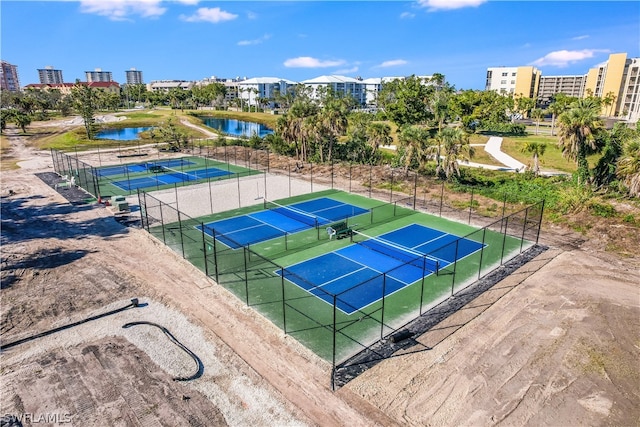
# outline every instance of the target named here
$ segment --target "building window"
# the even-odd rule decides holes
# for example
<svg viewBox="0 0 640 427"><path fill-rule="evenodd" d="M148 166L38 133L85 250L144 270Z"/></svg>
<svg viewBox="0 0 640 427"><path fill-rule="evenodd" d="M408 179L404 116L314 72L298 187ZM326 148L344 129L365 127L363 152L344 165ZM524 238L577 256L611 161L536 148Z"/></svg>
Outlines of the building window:
<svg viewBox="0 0 640 427"><path fill-rule="evenodd" d="M502 74L503 78L504 77L508 76L508 73L504 72Z"/></svg>
<svg viewBox="0 0 640 427"><path fill-rule="evenodd" d="M515 77L516 75L515 71L514 73L513 71L512 76Z"/></svg>
<svg viewBox="0 0 640 427"><path fill-rule="evenodd" d="M511 80L511 84L515 84L515 80Z"/></svg>
<svg viewBox="0 0 640 427"><path fill-rule="evenodd" d="M506 84L506 80L501 80L501 84L504 84L502 85Z"/></svg>

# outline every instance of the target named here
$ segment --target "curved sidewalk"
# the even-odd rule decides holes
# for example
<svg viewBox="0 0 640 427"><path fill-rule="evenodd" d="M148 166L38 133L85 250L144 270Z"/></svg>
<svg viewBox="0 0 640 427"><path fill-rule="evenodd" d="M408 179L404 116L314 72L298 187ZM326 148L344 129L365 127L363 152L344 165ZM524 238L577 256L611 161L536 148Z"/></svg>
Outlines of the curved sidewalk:
<svg viewBox="0 0 640 427"><path fill-rule="evenodd" d="M506 169L501 167L501 170L513 170L517 172L523 171L526 169L526 165L525 165L516 159L501 151L502 138L491 136L483 149L489 154L501 163L506 166Z"/></svg>

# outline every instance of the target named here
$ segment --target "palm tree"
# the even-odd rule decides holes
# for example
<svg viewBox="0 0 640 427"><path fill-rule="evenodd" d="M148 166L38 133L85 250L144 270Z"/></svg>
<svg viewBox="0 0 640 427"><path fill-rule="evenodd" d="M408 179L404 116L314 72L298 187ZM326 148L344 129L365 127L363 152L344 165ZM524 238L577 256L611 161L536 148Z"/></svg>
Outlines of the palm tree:
<svg viewBox="0 0 640 427"><path fill-rule="evenodd" d="M570 109L561 114L558 119L559 125L559 146L562 148L562 156L577 163L578 184L585 183L588 179L589 174L587 156L590 152L594 152L597 148L596 141L594 134L603 128L603 121L599 118L600 106L590 98L579 99L579 100L572 104Z"/></svg>
<svg viewBox="0 0 640 427"><path fill-rule="evenodd" d="M366 134L370 145L372 149L372 155L376 155L375 154L377 150L380 145L390 145L393 140L391 136L391 130L390 126L386 123L377 122L373 122L368 125L366 129Z"/></svg>
<svg viewBox="0 0 640 427"><path fill-rule="evenodd" d="M616 174L623 182L628 189L631 196L640 197L640 137L636 137L625 144L623 155L618 159Z"/></svg>
<svg viewBox="0 0 640 427"><path fill-rule="evenodd" d="M416 126L407 125L402 128L399 135L399 145L404 151L403 157L405 170L406 174L413 162L417 162L419 167L422 167L425 162L428 147L429 135L428 131L423 128Z"/></svg>
<svg viewBox="0 0 640 427"><path fill-rule="evenodd" d="M527 141L520 151L523 153L528 153L533 155L533 165L534 163L533 170L535 175L538 176L540 171L539 164L539 159L544 153L546 149L547 145L541 142Z"/></svg>
<svg viewBox="0 0 640 427"><path fill-rule="evenodd" d="M617 98L617 96L613 93L615 92L608 92L605 97L602 98L602 105L606 107L609 107L607 114L609 118L612 114L613 107Z"/></svg>
<svg viewBox="0 0 640 427"><path fill-rule="evenodd" d="M536 135L540 134L539 133L539 125L542 120L543 119L545 114L544 113L541 109L536 108L531 111L531 118L535 121L536 125Z"/></svg>
<svg viewBox="0 0 640 427"><path fill-rule="evenodd" d="M467 134L460 128L452 128L448 127L439 132L436 138L439 140L444 152L444 158L441 166L446 178L450 179L453 175L460 176L459 161L464 160L468 161L473 154L473 149L469 144L469 139Z"/></svg>

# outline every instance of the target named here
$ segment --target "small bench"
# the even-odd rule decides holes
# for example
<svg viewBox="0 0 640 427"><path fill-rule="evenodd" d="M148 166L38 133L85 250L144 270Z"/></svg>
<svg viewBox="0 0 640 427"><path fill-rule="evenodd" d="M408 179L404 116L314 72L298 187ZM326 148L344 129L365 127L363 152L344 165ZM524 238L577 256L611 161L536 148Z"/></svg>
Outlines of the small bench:
<svg viewBox="0 0 640 427"><path fill-rule="evenodd" d="M335 236L337 240L338 239L349 236L351 235L353 231L352 227L349 227L346 221L337 223L333 224L327 228L327 232L330 240Z"/></svg>

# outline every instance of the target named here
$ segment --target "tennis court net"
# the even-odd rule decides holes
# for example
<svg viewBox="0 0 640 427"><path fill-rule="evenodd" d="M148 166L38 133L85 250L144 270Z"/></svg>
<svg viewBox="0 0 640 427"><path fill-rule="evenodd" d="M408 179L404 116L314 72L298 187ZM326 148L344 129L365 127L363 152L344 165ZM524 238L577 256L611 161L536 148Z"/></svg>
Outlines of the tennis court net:
<svg viewBox="0 0 640 427"><path fill-rule="evenodd" d="M179 179L183 181L195 181L201 179L203 179L194 174L192 174L173 169L169 167L165 166L161 166L162 169L164 173L177 179Z"/></svg>
<svg viewBox="0 0 640 427"><path fill-rule="evenodd" d="M264 203L264 208L273 211L279 214L293 219L310 226L317 227L320 225L328 223L328 220L319 217L302 210L296 208L292 206L281 205L275 202L267 201L265 198Z"/></svg>
<svg viewBox="0 0 640 427"><path fill-rule="evenodd" d="M427 271L438 274L440 267L440 263L438 259L392 242L379 237L375 237L369 236L359 231L353 230L352 237L352 242L371 250L377 252Z"/></svg>

